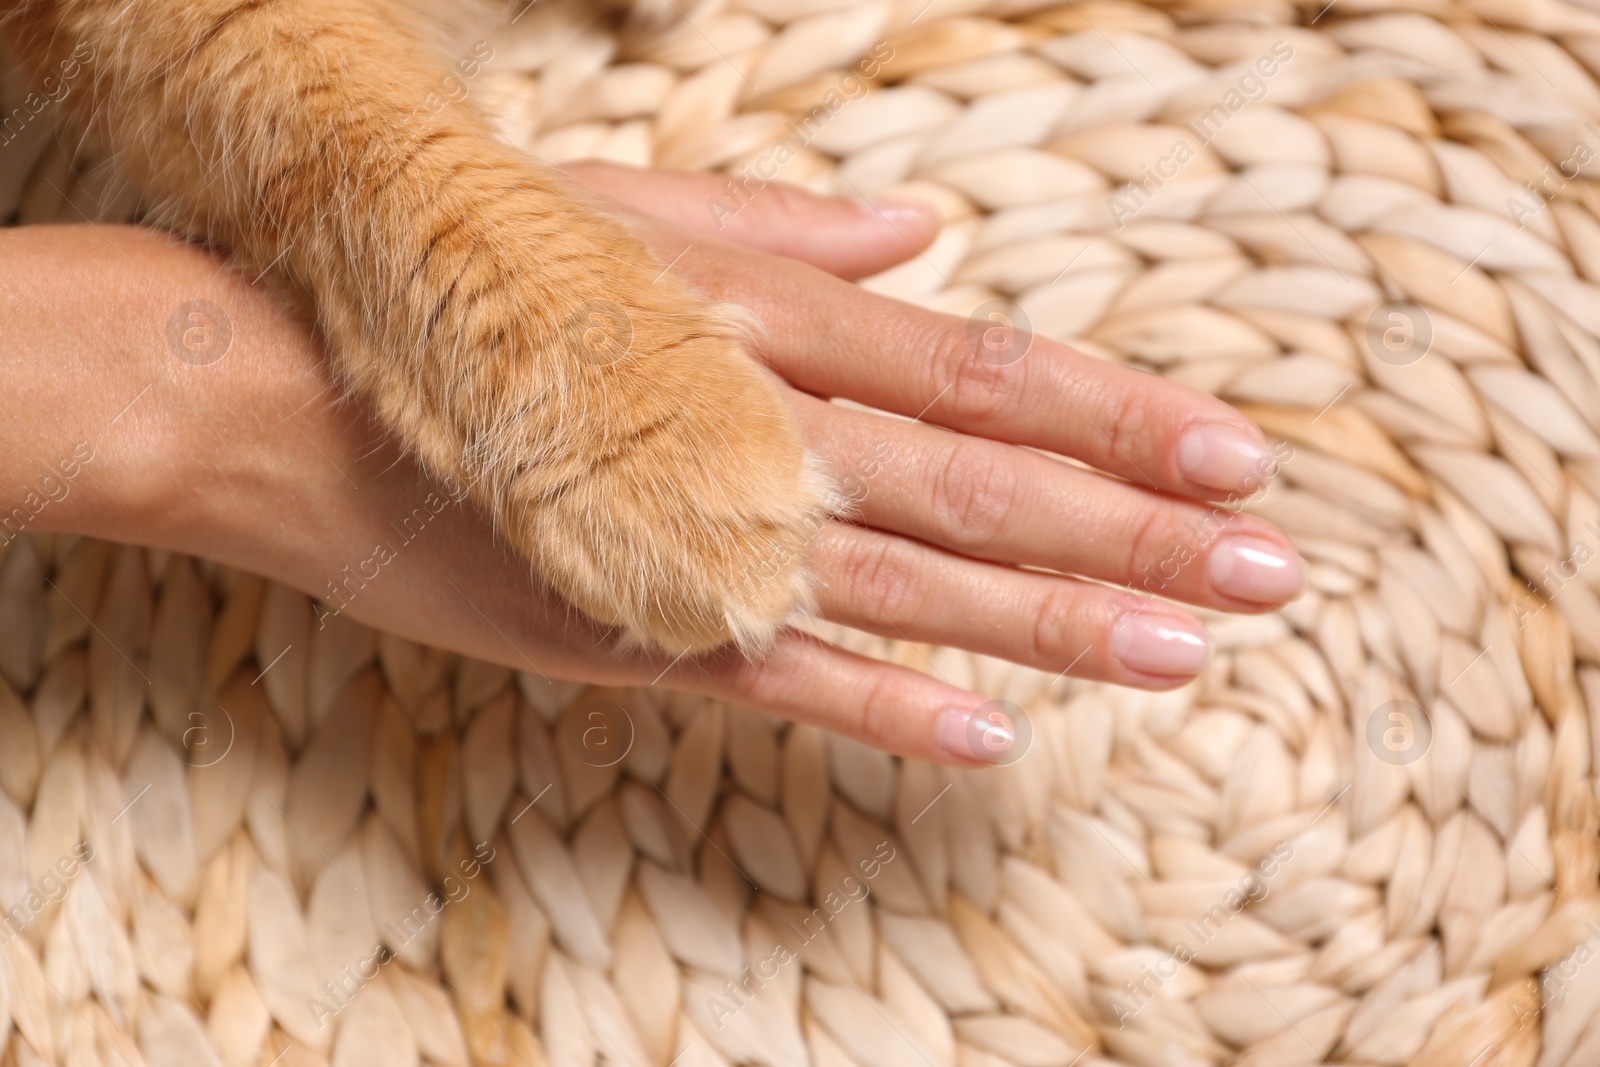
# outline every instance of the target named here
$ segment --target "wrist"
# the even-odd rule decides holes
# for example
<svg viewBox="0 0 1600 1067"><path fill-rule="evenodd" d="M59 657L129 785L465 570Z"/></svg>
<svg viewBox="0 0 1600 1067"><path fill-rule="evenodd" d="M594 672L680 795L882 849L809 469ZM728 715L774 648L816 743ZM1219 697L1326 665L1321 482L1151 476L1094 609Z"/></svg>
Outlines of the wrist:
<svg viewBox="0 0 1600 1067"><path fill-rule="evenodd" d="M0 340L8 358L0 365L0 392L12 410L0 429L0 542L8 543L23 532L74 532L118 537L122 519L148 507L160 480L152 476L163 466L146 441L131 439L125 429L153 383L155 346L144 342L144 284L133 261L107 252L160 242L162 238L121 227L28 227L0 232L0 293L5 293Z"/></svg>
<svg viewBox="0 0 1600 1067"><path fill-rule="evenodd" d="M121 226L26 227L0 232L0 293L5 293L0 335L8 359L0 364L0 389L13 411L0 427L0 545L25 532L66 532L202 552L237 536L226 524L250 495L287 472L263 461L262 430L283 420L273 405L291 410L322 384L306 384L323 370L319 350L281 298L247 282L211 253L147 229Z"/></svg>

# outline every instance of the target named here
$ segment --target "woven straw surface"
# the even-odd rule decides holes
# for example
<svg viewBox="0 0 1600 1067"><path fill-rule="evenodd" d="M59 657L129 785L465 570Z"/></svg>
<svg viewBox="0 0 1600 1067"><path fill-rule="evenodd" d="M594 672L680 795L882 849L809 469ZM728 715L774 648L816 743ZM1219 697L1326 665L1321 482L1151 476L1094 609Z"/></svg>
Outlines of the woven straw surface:
<svg viewBox="0 0 1600 1067"><path fill-rule="evenodd" d="M1216 621L1220 655L1198 683L1160 697L1063 680L958 653L849 639L1028 708L1034 742L1014 766L967 774L906 762L734 707L647 691L584 693L386 637L340 619L319 631L303 594L196 560L62 536L19 538L0 559L0 898L23 920L0 952L0 1038L7 1064L706 1065L937 1067L1241 1064L1595 1065L1600 1058L1594 710L1600 694L1600 202L1600 8L1547 0L1337 0L1321 10L1278 0L867 0L682 0L628 21L550 0L499 31L470 88L503 115L505 136L554 160L593 156L739 175L717 213L761 193L747 173L849 194L930 197L947 219L936 247L869 286L963 316L993 298L1013 298L1036 330L1208 389L1245 407L1284 448L1281 474L1251 507L1289 529L1312 562L1309 593L1279 614ZM97 210L65 159L35 127L9 153L3 190L24 222Z"/></svg>

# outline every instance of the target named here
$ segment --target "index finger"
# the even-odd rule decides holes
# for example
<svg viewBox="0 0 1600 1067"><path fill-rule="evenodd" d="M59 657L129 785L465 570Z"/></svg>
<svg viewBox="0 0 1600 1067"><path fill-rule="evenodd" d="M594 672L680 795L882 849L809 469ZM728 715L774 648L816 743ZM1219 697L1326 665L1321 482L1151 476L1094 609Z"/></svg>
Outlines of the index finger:
<svg viewBox="0 0 1600 1067"><path fill-rule="evenodd" d="M794 387L820 396L841 397L970 434L1067 455L1134 482L1169 492L1212 499L1259 490L1275 460L1260 432L1234 408L1192 388L1098 359L1045 337L1014 333L1006 344L985 333L1000 324L974 323L877 295L796 262L740 248L718 247L683 256L675 269L700 289L752 309L766 328L756 343L758 354Z"/></svg>

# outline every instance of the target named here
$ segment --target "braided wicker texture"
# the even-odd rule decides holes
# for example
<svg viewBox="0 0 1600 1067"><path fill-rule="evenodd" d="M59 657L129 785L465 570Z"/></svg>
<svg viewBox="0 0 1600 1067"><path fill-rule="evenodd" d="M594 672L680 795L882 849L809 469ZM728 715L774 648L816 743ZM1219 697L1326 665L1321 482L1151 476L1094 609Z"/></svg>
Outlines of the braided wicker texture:
<svg viewBox="0 0 1600 1067"><path fill-rule="evenodd" d="M1551 0L1194 0L1146 5L1118 0L688 0L626 19L550 0L500 30L473 88L502 115L504 136L553 160L587 157L729 172L728 196L706 210L732 213L773 176L828 192L931 198L947 221L935 248L866 285L963 316L998 298L1038 331L1199 386L1241 405L1283 446L1280 476L1250 507L1290 530L1312 563L1309 592L1279 615L1215 621L1220 654L1198 683L1160 697L1057 679L969 655L845 635L847 641L1019 703L1031 715L1033 745L1014 766L967 774L906 762L734 707L650 691L584 692L413 645L340 620L318 631L304 595L197 560L63 536L19 538L0 561L0 902L20 902L0 955L0 1035L6 1065L418 1065L961 1067L1324 1063L1494 1067L1600 1064L1600 892L1592 714L1600 699L1600 184L1600 8ZM34 129L9 151L0 190L21 221L117 214Z"/></svg>

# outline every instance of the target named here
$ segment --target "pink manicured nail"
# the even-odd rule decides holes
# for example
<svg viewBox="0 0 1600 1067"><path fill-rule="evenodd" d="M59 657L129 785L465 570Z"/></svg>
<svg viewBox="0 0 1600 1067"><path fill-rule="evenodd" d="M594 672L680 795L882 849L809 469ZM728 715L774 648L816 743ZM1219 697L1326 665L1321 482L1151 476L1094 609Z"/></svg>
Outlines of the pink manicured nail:
<svg viewBox="0 0 1600 1067"><path fill-rule="evenodd" d="M1207 565L1208 579L1215 590L1226 595L1257 603L1278 603L1289 600L1299 592L1304 582L1304 569L1297 553L1268 540L1245 536L1223 538L1212 551Z"/></svg>
<svg viewBox="0 0 1600 1067"><path fill-rule="evenodd" d="M946 751L962 759L999 763L1014 744L1015 729L1008 716L987 704L976 711L952 708L942 712L936 722L935 737L939 745Z"/></svg>
<svg viewBox="0 0 1600 1067"><path fill-rule="evenodd" d="M1164 676L1184 676L1196 674L1204 668L1211 658L1213 642L1209 633L1198 623L1151 611L1140 611L1125 615L1113 628L1110 638L1110 652L1125 668L1142 673Z"/></svg>
<svg viewBox="0 0 1600 1067"><path fill-rule="evenodd" d="M1192 482L1205 488L1247 495L1253 494L1264 485L1273 469L1273 456L1264 443L1254 436L1235 427L1218 424L1209 424L1191 429L1179 440L1177 458L1180 471Z"/></svg>
<svg viewBox="0 0 1600 1067"><path fill-rule="evenodd" d="M935 213L934 207L927 203L907 200L883 199L859 203L861 210L872 218L886 220L894 226L920 223L934 217Z"/></svg>

